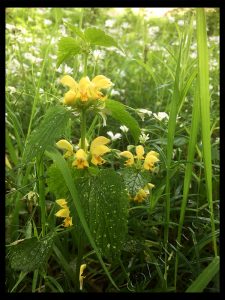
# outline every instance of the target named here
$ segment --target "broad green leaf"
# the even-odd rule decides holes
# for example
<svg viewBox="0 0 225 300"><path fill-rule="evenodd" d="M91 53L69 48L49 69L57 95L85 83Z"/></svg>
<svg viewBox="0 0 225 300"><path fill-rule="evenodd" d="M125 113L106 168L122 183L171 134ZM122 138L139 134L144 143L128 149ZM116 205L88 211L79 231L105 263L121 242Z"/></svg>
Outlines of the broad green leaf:
<svg viewBox="0 0 225 300"><path fill-rule="evenodd" d="M37 269L46 262L50 253L51 252L55 234L54 232L47 235L39 240L35 237L29 239L25 239L21 241L18 241L18 243L10 246L9 253L9 257L12 269L19 270L25 272L29 272L33 271Z"/></svg>
<svg viewBox="0 0 225 300"><path fill-rule="evenodd" d="M135 197L135 196L140 189L142 189L150 182L151 178L149 172L144 171L140 171L133 168L126 168L120 171L120 172L124 181L126 188L129 194L132 198Z"/></svg>
<svg viewBox="0 0 225 300"><path fill-rule="evenodd" d="M196 279L188 288L186 291L187 292L203 292L215 275L219 272L220 264L220 258L221 257L217 256L212 261L202 272Z"/></svg>
<svg viewBox="0 0 225 300"><path fill-rule="evenodd" d="M55 164L53 164L48 168L47 173L47 175L46 182L48 186L50 192L54 194L56 197L56 199L62 198L66 198L69 192L67 187L62 177L62 175L60 171Z"/></svg>
<svg viewBox="0 0 225 300"><path fill-rule="evenodd" d="M81 53L81 48L79 44L74 38L70 37L62 37L59 42L58 45L58 51L57 68L58 68L63 61L70 57L78 54Z"/></svg>
<svg viewBox="0 0 225 300"><path fill-rule="evenodd" d="M26 145L24 154L23 159L24 162L29 161L33 158L39 154L40 155L45 151L47 147L54 144L55 140L61 136L64 131L70 116L70 112L66 108L62 106L57 106L49 109L38 127L31 134Z"/></svg>
<svg viewBox="0 0 225 300"><path fill-rule="evenodd" d="M113 46L123 51L121 47L118 44L116 40L109 35L108 35L103 31L99 29L95 28L87 28L84 33L86 40L92 45L97 45L107 47L111 47Z"/></svg>
<svg viewBox="0 0 225 300"><path fill-rule="evenodd" d="M137 143L141 132L140 129L138 122L126 111L125 106L121 103L114 100L107 99L106 104L106 113L110 115L115 119L121 123L121 124L126 126L129 128L132 135L135 141L135 143Z"/></svg>

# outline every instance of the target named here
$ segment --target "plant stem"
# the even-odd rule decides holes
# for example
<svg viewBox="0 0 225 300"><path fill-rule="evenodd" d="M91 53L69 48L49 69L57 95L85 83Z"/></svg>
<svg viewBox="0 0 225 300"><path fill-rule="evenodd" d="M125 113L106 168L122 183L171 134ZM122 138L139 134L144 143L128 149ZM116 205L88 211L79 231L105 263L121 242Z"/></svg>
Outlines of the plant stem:
<svg viewBox="0 0 225 300"><path fill-rule="evenodd" d="M81 113L80 117L81 115L81 148L82 150L83 148L84 152L86 147L85 146L86 142L85 144L86 128L86 113L85 109L82 109Z"/></svg>
<svg viewBox="0 0 225 300"><path fill-rule="evenodd" d="M80 289L80 282L79 278L80 272L80 268L82 260L84 249L83 242L83 238L80 233L78 240L78 252L76 264L75 276L76 288L78 292Z"/></svg>
<svg viewBox="0 0 225 300"><path fill-rule="evenodd" d="M85 53L84 56L84 76L83 74L84 77L87 76L87 62L88 54Z"/></svg>

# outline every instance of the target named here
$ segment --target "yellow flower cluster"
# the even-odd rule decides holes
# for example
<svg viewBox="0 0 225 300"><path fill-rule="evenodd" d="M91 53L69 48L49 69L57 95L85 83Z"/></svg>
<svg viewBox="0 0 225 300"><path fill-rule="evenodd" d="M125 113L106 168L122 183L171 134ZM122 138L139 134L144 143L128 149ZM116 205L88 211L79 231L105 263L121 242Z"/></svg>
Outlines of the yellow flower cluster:
<svg viewBox="0 0 225 300"><path fill-rule="evenodd" d="M99 90L104 89L111 87L113 85L111 81L106 77L102 75L95 76L90 82L90 80L88 76L81 78L81 79L78 84L71 76L67 75L65 75L61 80L62 84L67 86L71 89L65 94L63 103L70 106L73 106L76 102L78 100L82 102L86 102L89 100L105 100L105 98L101 91Z"/></svg>
<svg viewBox="0 0 225 300"><path fill-rule="evenodd" d="M140 189L136 195L133 200L138 203L141 203L142 202L146 199L149 194L151 189L155 187L153 184L149 183L142 189Z"/></svg>
<svg viewBox="0 0 225 300"><path fill-rule="evenodd" d="M73 225L72 222L72 217L70 217L70 211L67 205L67 201L64 199L59 199L55 201L57 202L56 203L62 208L54 215L58 217L64 218L63 225L64 227L68 227Z"/></svg>
<svg viewBox="0 0 225 300"><path fill-rule="evenodd" d="M159 158L159 153L155 152L156 151L151 151L147 153L146 157L144 157L144 152L145 154L144 148L142 145L138 145L136 148L136 156L135 156L129 151L124 151L120 153L120 156L127 158L128 158L125 162L125 166L131 166L135 164L135 158L136 158L138 163L142 160L144 160L143 167L144 169L152 171L154 170L154 164L159 161L158 156Z"/></svg>
<svg viewBox="0 0 225 300"><path fill-rule="evenodd" d="M61 140L56 143L56 144L58 148L66 151L64 155L65 158L72 157L74 158L72 165L78 169L83 169L87 167L89 167L89 155L91 158L91 163L97 166L107 162L101 157L105 154L111 151L109 147L105 146L110 142L110 140L103 136L99 136L93 140L90 146L90 152L86 152L82 149L77 150L79 151L74 152L73 150L73 146L66 140Z"/></svg>

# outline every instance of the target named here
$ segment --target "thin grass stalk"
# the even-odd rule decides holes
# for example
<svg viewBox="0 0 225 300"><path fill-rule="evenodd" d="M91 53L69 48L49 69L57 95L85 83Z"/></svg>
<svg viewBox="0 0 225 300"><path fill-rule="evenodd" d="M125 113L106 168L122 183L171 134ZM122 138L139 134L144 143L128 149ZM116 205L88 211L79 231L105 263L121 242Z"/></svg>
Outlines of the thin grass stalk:
<svg viewBox="0 0 225 300"><path fill-rule="evenodd" d="M198 85L197 85L193 103L192 120L190 134L190 139L188 147L187 161L185 171L184 181L183 192L183 196L181 206L180 217L178 229L177 239L178 245L181 243L182 227L183 229L184 218L187 204L187 200L189 192L189 188L191 179L192 172L194 159L195 149L199 128L200 116L200 107L199 98ZM179 257L177 253L176 252L175 271L175 282L174 284L176 288L177 279L178 263Z"/></svg>
<svg viewBox="0 0 225 300"><path fill-rule="evenodd" d="M45 236L45 231L46 215L46 211L45 196L45 192L44 173L44 167L43 160L44 159L40 158L38 160L37 158L38 180L38 189L39 199L39 203L41 210L41 220L42 236Z"/></svg>
<svg viewBox="0 0 225 300"><path fill-rule="evenodd" d="M211 148L210 121L210 108L209 85L209 69L208 65L209 61L208 53L206 20L204 8L196 8L197 32L197 43L198 57L199 79L200 98L201 118L201 127L203 150L203 154L204 168L206 183L207 197L209 206L211 223L212 237L213 247L215 256L217 256L217 246L215 234L215 227L213 206L212 191L212 171Z"/></svg>

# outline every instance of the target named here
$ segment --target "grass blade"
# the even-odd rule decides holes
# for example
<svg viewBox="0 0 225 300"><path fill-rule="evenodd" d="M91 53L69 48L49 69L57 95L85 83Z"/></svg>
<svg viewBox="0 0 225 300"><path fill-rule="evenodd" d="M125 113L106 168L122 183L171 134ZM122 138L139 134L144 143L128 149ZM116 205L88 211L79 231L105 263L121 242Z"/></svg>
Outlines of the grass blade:
<svg viewBox="0 0 225 300"><path fill-rule="evenodd" d="M206 24L206 20L204 8L197 8L197 42L198 58L199 78L200 100L201 122L201 126L203 150L203 156L205 175L206 181L207 197L209 205L210 213L211 225L213 237L212 239L215 256L217 256L217 247L215 235L215 228L213 207L212 190L212 170L211 151L210 118L210 108L209 85L209 69L208 65L209 61L208 52L207 39Z"/></svg>

